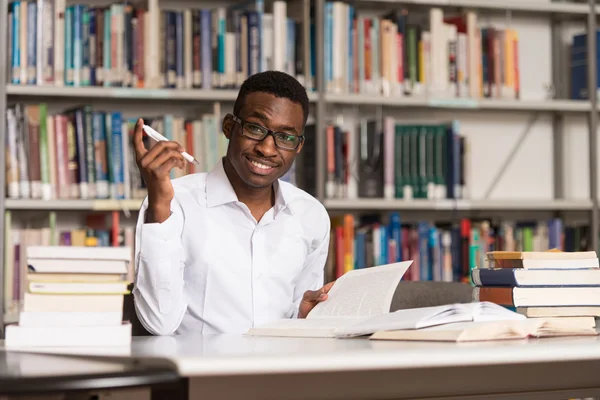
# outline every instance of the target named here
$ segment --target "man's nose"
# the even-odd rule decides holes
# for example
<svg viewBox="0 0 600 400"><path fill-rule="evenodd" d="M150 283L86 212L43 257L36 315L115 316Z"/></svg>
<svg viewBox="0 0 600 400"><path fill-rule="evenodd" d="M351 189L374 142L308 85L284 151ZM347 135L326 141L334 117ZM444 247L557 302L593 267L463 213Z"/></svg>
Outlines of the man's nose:
<svg viewBox="0 0 600 400"><path fill-rule="evenodd" d="M263 155L266 157L275 156L277 153L277 151L273 135L269 134L262 141L258 142L255 148Z"/></svg>

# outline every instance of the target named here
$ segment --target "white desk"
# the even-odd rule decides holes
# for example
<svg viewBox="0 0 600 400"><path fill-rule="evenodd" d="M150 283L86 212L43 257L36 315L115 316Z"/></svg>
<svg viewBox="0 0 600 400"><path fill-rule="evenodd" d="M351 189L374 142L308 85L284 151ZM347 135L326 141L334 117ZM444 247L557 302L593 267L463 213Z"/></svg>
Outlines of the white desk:
<svg viewBox="0 0 600 400"><path fill-rule="evenodd" d="M600 338L563 338L521 341L485 342L474 344L419 343L370 341L365 339L315 339L248 337L231 335L172 337L135 337L131 349L131 357L139 357L149 362L154 359L168 360L173 363L181 376L189 378L189 397L207 399L385 399L445 398L443 399L505 398L509 395L524 399L562 399L600 395Z"/></svg>

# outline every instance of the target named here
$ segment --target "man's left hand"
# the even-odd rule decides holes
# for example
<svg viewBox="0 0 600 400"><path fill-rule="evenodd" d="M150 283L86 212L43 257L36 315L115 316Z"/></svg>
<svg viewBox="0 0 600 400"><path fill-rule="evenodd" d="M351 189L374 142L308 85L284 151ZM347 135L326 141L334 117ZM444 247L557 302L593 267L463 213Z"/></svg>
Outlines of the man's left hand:
<svg viewBox="0 0 600 400"><path fill-rule="evenodd" d="M328 298L328 293L332 286L334 285L335 281L333 281L323 286L321 289L314 291L309 290L304 293L303 298L300 304L299 309L298 318L305 318L309 313L318 303L323 301Z"/></svg>

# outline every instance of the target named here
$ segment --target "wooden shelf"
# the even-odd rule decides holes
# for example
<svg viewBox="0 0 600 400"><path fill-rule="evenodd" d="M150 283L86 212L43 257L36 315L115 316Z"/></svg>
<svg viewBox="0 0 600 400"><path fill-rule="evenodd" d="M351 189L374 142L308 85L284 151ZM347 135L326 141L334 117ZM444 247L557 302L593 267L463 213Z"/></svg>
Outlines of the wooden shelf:
<svg viewBox="0 0 600 400"><path fill-rule="evenodd" d="M106 200L95 199L91 200L80 200L76 199L70 200L44 200L22 199L5 199L5 208L9 210L77 210L100 211L118 211L122 210L133 211L137 211L141 207L142 199L114 200L110 199Z"/></svg>
<svg viewBox="0 0 600 400"><path fill-rule="evenodd" d="M325 94L325 102L333 104L366 105L374 105L391 107L446 108L456 110L468 110L529 111L552 112L588 112L591 108L590 102L583 100L559 100L537 101L504 100L496 99L463 99L459 98L453 99L431 99L419 97L390 97L360 94Z"/></svg>
<svg viewBox="0 0 600 400"><path fill-rule="evenodd" d="M403 5L418 5L450 8L457 7L471 8L485 10L513 11L549 14L558 14L587 15L589 12L589 6L585 3L575 3L530 1L508 0L503 1L487 0L356 0L357 2L368 3L400 3ZM598 13L600 9L597 5L596 12Z"/></svg>
<svg viewBox="0 0 600 400"><path fill-rule="evenodd" d="M590 210L592 206L592 202L588 200L476 200L411 200L363 199L328 199L323 202L325 206L329 211L340 210L346 211L379 210L377 211L406 210L441 211L462 210L503 211L510 210L514 211L518 210L529 211L535 210L540 211L585 211Z"/></svg>
<svg viewBox="0 0 600 400"><path fill-rule="evenodd" d="M238 90L214 90L192 89L147 89L125 88L97 87L76 87L54 86L20 85L7 85L7 95L12 96L48 97L65 98L101 98L112 99L168 100L179 101L184 100L207 101L228 101L232 102L236 100L238 94ZM314 102L318 98L315 92L309 92L309 100Z"/></svg>

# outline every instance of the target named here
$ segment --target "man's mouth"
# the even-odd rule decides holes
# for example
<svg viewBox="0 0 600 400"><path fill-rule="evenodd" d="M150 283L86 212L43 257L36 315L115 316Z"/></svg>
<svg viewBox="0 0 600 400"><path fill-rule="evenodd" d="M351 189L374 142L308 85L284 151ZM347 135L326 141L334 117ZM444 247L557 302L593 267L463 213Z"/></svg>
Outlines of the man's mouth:
<svg viewBox="0 0 600 400"><path fill-rule="evenodd" d="M263 175L267 175L274 171L277 166L275 164L271 163L262 162L254 159L247 158L250 170L254 173L256 174Z"/></svg>

